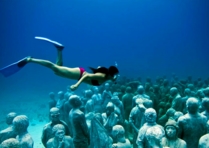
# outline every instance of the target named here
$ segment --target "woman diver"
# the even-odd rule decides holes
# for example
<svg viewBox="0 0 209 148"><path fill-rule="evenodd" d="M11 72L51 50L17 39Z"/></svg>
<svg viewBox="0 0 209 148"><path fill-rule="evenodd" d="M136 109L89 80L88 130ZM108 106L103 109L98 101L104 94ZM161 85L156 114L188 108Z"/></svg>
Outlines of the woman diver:
<svg viewBox="0 0 209 148"><path fill-rule="evenodd" d="M91 85L98 86L109 80L115 81L117 79L119 72L118 68L115 66L110 66L109 68L103 67L94 68L90 67L92 71L92 73L90 73L86 72L84 68L78 67L73 68L62 66L63 64L62 55L62 51L65 47L63 45L55 41L42 37L35 37L35 39L38 39L46 41L53 44L56 48L57 50L57 59L56 64L51 62L47 60L40 59L36 59L29 56L17 62L5 67L1 69L0 68L0 73L1 73L6 77L11 75L18 71L24 66L28 63L35 63L44 66L53 70L56 75L67 78L71 79L78 80L76 84L70 86L71 90L76 90L81 83L86 83Z"/></svg>

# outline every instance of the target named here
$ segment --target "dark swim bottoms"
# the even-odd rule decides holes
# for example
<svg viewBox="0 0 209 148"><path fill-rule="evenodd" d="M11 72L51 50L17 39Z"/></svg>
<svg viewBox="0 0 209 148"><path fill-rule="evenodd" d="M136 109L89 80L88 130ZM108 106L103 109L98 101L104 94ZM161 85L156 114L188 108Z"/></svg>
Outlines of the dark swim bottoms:
<svg viewBox="0 0 209 148"><path fill-rule="evenodd" d="M79 66L80 72L80 76L78 80L80 80L82 76L85 71L85 69L80 67Z"/></svg>

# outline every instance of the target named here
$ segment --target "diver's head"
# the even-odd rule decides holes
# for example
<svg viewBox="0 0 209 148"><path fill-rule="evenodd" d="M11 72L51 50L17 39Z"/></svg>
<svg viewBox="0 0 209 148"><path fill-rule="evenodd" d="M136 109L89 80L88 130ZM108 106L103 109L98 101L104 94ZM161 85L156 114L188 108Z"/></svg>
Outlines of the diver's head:
<svg viewBox="0 0 209 148"><path fill-rule="evenodd" d="M108 68L108 72L111 77L114 81L118 78L119 74L119 71L117 67L115 66L111 66Z"/></svg>

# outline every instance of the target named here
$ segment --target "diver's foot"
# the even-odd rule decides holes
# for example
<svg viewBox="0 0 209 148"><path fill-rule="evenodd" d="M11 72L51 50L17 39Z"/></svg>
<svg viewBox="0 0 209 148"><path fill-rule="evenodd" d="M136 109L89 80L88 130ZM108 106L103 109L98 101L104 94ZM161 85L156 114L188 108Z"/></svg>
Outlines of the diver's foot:
<svg viewBox="0 0 209 148"><path fill-rule="evenodd" d="M35 39L37 39L41 40L46 41L53 44L57 49L57 50L62 51L64 49L64 45L61 44L57 42L44 37L40 37L36 36Z"/></svg>
<svg viewBox="0 0 209 148"><path fill-rule="evenodd" d="M26 61L27 63L31 61L32 57L31 56L27 56L29 57L26 57Z"/></svg>
<svg viewBox="0 0 209 148"><path fill-rule="evenodd" d="M18 62L18 66L21 67L25 66L29 61L30 63L31 57L32 56L28 56Z"/></svg>

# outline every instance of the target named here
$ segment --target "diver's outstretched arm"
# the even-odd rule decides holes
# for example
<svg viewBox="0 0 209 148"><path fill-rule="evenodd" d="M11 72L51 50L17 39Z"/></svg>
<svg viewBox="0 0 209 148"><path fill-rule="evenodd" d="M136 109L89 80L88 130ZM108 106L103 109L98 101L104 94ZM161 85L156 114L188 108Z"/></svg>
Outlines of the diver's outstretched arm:
<svg viewBox="0 0 209 148"><path fill-rule="evenodd" d="M105 77L105 75L101 73L97 73L93 74L85 73L87 74L84 74L81 78L76 84L72 85L71 84L71 88L70 86L71 90L73 90L77 89L78 86L83 82L87 81L88 79L88 81L93 80L104 79Z"/></svg>

